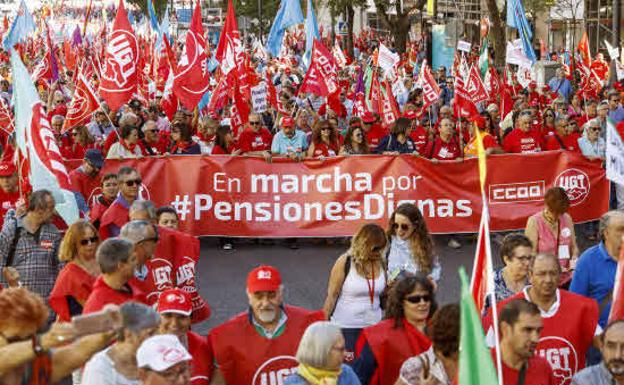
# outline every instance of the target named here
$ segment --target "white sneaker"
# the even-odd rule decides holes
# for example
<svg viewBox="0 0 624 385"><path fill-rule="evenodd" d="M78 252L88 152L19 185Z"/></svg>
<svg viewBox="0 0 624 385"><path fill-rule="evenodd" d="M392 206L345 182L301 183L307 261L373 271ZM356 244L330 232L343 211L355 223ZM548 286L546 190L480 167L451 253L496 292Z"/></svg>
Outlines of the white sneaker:
<svg viewBox="0 0 624 385"><path fill-rule="evenodd" d="M448 243L448 246L453 249L457 249L461 248L461 244L456 240L457 239L451 238Z"/></svg>

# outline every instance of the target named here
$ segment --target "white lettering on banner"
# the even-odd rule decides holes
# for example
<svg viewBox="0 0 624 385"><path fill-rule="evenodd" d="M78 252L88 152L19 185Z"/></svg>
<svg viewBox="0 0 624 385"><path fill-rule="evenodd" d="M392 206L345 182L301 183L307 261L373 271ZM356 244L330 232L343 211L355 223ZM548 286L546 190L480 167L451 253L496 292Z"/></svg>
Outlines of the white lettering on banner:
<svg viewBox="0 0 624 385"><path fill-rule="evenodd" d="M268 105L267 101L268 91L267 86L265 82L261 82L260 84L256 86L251 88L251 92L252 102L254 112L259 113L266 111Z"/></svg>
<svg viewBox="0 0 624 385"><path fill-rule="evenodd" d="M614 126L610 121L607 125L606 166L606 175L608 179L620 185L624 185L624 141Z"/></svg>
<svg viewBox="0 0 624 385"><path fill-rule="evenodd" d="M531 181L529 182L502 184L493 184L489 186L489 200L490 204L512 203L521 202L540 201L543 199L545 192L545 181Z"/></svg>

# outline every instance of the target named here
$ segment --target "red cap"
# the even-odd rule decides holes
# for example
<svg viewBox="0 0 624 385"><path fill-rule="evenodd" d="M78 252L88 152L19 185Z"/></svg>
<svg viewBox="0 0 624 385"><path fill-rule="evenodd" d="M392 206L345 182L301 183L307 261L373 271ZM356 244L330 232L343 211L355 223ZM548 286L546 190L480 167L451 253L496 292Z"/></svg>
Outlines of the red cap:
<svg viewBox="0 0 624 385"><path fill-rule="evenodd" d="M362 119L362 121L365 123L371 123L375 122L376 119L373 113L369 111L367 111L363 114Z"/></svg>
<svg viewBox="0 0 624 385"><path fill-rule="evenodd" d="M252 293L263 291L277 291L282 283L281 276L278 270L271 266L264 265L256 268L250 272L247 278L247 290Z"/></svg>
<svg viewBox="0 0 624 385"><path fill-rule="evenodd" d="M531 81L529 84L529 88L536 88L537 84L535 81Z"/></svg>
<svg viewBox="0 0 624 385"><path fill-rule="evenodd" d="M0 162L0 177L9 177L16 173L16 168L14 164L10 162Z"/></svg>
<svg viewBox="0 0 624 385"><path fill-rule="evenodd" d="M165 313L173 313L190 316L192 312L192 301L188 294L179 288L172 289L169 289L164 291L160 294L157 306L157 311L162 314Z"/></svg>
<svg viewBox="0 0 624 385"><path fill-rule="evenodd" d="M417 113L413 110L406 110L405 112L404 110L403 117L404 117L408 119L416 119L417 117Z"/></svg>
<svg viewBox="0 0 624 385"><path fill-rule="evenodd" d="M294 119L291 117L283 117L281 120L281 126L284 127L294 127L295 123Z"/></svg>
<svg viewBox="0 0 624 385"><path fill-rule="evenodd" d="M480 115L476 115L478 116L474 116L473 119L474 122L480 130L484 130L485 128L486 122L484 117Z"/></svg>
<svg viewBox="0 0 624 385"><path fill-rule="evenodd" d="M542 86L542 90L546 91L550 91L550 86L547 84L546 84Z"/></svg>

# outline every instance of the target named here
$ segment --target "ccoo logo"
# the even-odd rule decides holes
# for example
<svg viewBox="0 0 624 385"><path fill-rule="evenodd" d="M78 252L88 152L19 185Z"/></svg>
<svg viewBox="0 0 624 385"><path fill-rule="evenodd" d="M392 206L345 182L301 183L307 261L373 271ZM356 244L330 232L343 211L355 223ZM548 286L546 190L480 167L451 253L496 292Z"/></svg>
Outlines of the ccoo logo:
<svg viewBox="0 0 624 385"><path fill-rule="evenodd" d="M283 355L285 356L279 356L273 357L260 365L253 377L252 384L250 385L283 385L284 379L291 374L296 372L296 368L298 364L295 357Z"/></svg>
<svg viewBox="0 0 624 385"><path fill-rule="evenodd" d="M578 169L572 168L574 169L568 169L562 172L555 180L554 186L563 188L566 192L569 198L571 206L575 206L583 202L588 197L590 190L590 181L588 175L584 172Z"/></svg>

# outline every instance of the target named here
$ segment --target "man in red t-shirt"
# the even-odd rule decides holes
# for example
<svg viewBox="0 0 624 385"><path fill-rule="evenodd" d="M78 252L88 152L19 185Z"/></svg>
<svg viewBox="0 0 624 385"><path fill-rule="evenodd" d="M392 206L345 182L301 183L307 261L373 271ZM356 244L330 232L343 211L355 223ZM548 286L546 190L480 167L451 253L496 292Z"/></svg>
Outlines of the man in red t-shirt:
<svg viewBox="0 0 624 385"><path fill-rule="evenodd" d="M208 342L206 338L190 330L191 323L192 301L189 295L179 288L174 288L163 291L160 296L157 305L157 310L161 316L161 321L158 332L160 334L171 334L177 336L182 343L192 356L190 385L208 385L212 374L213 366L213 359Z"/></svg>
<svg viewBox="0 0 624 385"><path fill-rule="evenodd" d="M271 146L273 138L269 130L263 127L260 114L252 113L249 116L248 126L240 135L238 141L238 147L241 151L241 155L264 157L268 162L271 158Z"/></svg>
<svg viewBox="0 0 624 385"><path fill-rule="evenodd" d="M134 246L127 240L116 238L112 238L106 240L99 245L96 254L96 260L100 266L101 274L94 284L92 291L84 305L82 314L86 314L96 312L103 309L108 304L115 304L119 305L132 300L144 303L146 302L144 295L139 288L129 283L133 277L136 266L136 260L132 251Z"/></svg>
<svg viewBox="0 0 624 385"><path fill-rule="evenodd" d="M524 372L525 385L559 385L547 360L534 354L544 325L538 307L534 304L523 299L516 299L506 304L500 311L499 326L501 337L500 345L502 366L502 385L517 385L521 372ZM495 361L495 351L491 351Z"/></svg>
<svg viewBox="0 0 624 385"><path fill-rule="evenodd" d="M455 160L462 161L462 156L460 146L454 134L453 124L451 120L446 118L441 121L439 131L439 135L431 141L428 144L423 155L435 162L442 160Z"/></svg>
<svg viewBox="0 0 624 385"><path fill-rule="evenodd" d="M20 195L18 187L18 182L17 171L13 163L9 162L0 162L0 229L2 226L4 221L4 217L8 210L16 208L16 202L20 199Z"/></svg>
<svg viewBox="0 0 624 385"><path fill-rule="evenodd" d="M100 150L94 149L88 149L85 154L82 165L70 172L69 176L71 189L85 204L90 209L94 200L93 192L100 187L100 177L99 173L103 166L104 162L104 158Z"/></svg>
<svg viewBox="0 0 624 385"><path fill-rule="evenodd" d="M381 140L389 134L381 125L379 120L379 116L368 111L362 116L362 127L365 133L367 141L371 152L374 153Z"/></svg>
<svg viewBox="0 0 624 385"><path fill-rule="evenodd" d="M524 110L517 119L517 127L506 136L503 141L503 148L505 152L512 153L532 153L541 151L541 145L542 139L540 133L536 130L530 130L531 116L531 112Z"/></svg>
<svg viewBox="0 0 624 385"><path fill-rule="evenodd" d="M129 209L133 202L139 198L139 192L142 185L142 180L138 170L128 166L122 166L119 170L117 175L119 190L118 196L102 216L99 231L101 240L103 240L113 236L117 236L122 226L129 221Z"/></svg>

